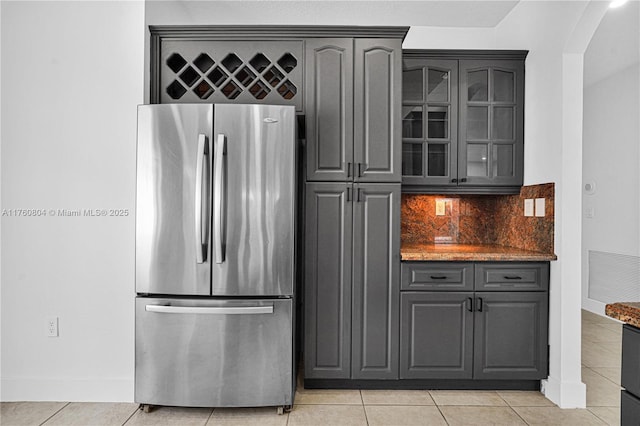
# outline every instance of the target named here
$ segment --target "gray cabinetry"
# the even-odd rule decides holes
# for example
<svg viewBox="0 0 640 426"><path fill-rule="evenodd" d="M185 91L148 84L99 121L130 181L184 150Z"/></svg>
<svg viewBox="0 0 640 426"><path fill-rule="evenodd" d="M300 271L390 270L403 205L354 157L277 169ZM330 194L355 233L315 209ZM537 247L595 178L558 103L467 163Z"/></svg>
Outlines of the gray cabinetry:
<svg viewBox="0 0 640 426"><path fill-rule="evenodd" d="M305 88L307 120L307 142L306 157L307 179L314 181L346 181L352 177L353 157L353 39L319 39L306 41L306 62L305 66L306 82Z"/></svg>
<svg viewBox="0 0 640 426"><path fill-rule="evenodd" d="M401 345L400 378L453 379L472 378L476 380L538 380L547 376L548 308L548 282L549 266L547 262L512 263L508 262L452 262L447 268L447 262L402 262L402 290L411 290L401 292ZM519 281L517 287L511 281Z"/></svg>
<svg viewBox="0 0 640 426"><path fill-rule="evenodd" d="M398 378L398 342L399 286L398 277L400 272L399 245L400 216L396 213L400 209L400 184L354 184L353 258L352 379L383 379Z"/></svg>
<svg viewBox="0 0 640 426"><path fill-rule="evenodd" d="M321 39L309 41L306 48L307 136L307 181L396 182L401 182L400 110L401 66L401 41L397 39Z"/></svg>
<svg viewBox="0 0 640 426"><path fill-rule="evenodd" d="M495 185L500 186L521 186L523 181L524 145L523 141L524 129L524 61L488 60L460 60L459 118L460 128L458 146L458 180L460 185L467 186Z"/></svg>
<svg viewBox="0 0 640 426"><path fill-rule="evenodd" d="M374 379L397 378L398 354L398 322L399 226L400 184L307 183L306 207L305 354L305 379L351 378Z"/></svg>
<svg viewBox="0 0 640 426"><path fill-rule="evenodd" d="M351 185L344 183L308 183L306 190L306 215L305 248L306 253L305 278L305 378L349 378L351 374L351 285L352 240L353 230L352 216L353 203L349 200L352 190Z"/></svg>
<svg viewBox="0 0 640 426"><path fill-rule="evenodd" d="M547 376L548 295L544 292L476 292L474 335L474 379L541 379Z"/></svg>
<svg viewBox="0 0 640 426"><path fill-rule="evenodd" d="M425 378L436 379L471 379L473 371L473 316L471 305L473 296L473 292L402 292L401 299L400 378L405 379Z"/></svg>
<svg viewBox="0 0 640 426"><path fill-rule="evenodd" d="M524 154L524 62L526 51L461 51L405 50L403 54L403 106L402 110L403 164L403 183L407 192L516 193L523 182Z"/></svg>
<svg viewBox="0 0 640 426"><path fill-rule="evenodd" d="M625 389L621 391L621 425L626 426L637 425L640 418L640 329L627 324L623 325L622 348L621 386Z"/></svg>
<svg viewBox="0 0 640 426"><path fill-rule="evenodd" d="M298 111L302 111L303 40L242 41L232 40L165 39L160 42L157 68L158 76L155 96L160 103L233 103L295 105Z"/></svg>
<svg viewBox="0 0 640 426"><path fill-rule="evenodd" d="M401 137L400 116L401 94L401 40L397 39L382 40L378 39L355 39L354 98L354 146L355 180L363 182L401 182Z"/></svg>

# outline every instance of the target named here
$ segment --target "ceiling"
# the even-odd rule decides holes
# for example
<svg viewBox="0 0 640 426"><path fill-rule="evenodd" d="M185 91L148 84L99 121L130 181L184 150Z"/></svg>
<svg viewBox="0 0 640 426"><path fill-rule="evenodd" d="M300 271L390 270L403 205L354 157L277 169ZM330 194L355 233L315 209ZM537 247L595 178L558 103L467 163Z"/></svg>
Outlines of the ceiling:
<svg viewBox="0 0 640 426"><path fill-rule="evenodd" d="M156 18L164 15L171 10L188 19L190 24L197 24L201 21L211 24L284 24L294 22L299 25L368 25L454 27L465 27L488 28L495 27L520 1L500 0L491 1L483 0L428 0L416 1L358 0L252 1L241 0L229 1L202 1L186 0L176 1L146 0L146 12L149 24L153 24Z"/></svg>
<svg viewBox="0 0 640 426"><path fill-rule="evenodd" d="M584 86L588 86L599 81L640 61L640 1L631 1L621 7L608 10L596 31L585 53L584 60Z"/></svg>

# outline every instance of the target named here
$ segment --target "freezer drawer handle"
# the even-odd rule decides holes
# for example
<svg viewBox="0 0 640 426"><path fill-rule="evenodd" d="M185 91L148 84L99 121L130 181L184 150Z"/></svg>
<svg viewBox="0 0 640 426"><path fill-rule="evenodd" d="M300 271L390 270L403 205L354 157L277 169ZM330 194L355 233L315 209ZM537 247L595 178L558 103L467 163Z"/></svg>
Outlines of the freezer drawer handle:
<svg viewBox="0 0 640 426"><path fill-rule="evenodd" d="M237 315L269 314L273 314L273 305L265 306L233 307L205 307L183 306L150 305L149 305L145 305L145 310L149 312L165 313L170 314L194 314Z"/></svg>
<svg viewBox="0 0 640 426"><path fill-rule="evenodd" d="M198 134L198 148L196 169L195 196L195 230L196 252L196 263L200 264L204 263L207 250L207 242L206 240L208 232L206 221L204 227L204 234L203 236L202 193L204 168L204 161L208 154L208 149L207 138L205 134Z"/></svg>
<svg viewBox="0 0 640 426"><path fill-rule="evenodd" d="M215 262L219 264L223 263L225 258L223 248L223 235L224 190L223 186L224 172L224 157L226 154L226 136L223 134L218 134L217 139L217 144L215 154L214 191L214 233L215 255Z"/></svg>

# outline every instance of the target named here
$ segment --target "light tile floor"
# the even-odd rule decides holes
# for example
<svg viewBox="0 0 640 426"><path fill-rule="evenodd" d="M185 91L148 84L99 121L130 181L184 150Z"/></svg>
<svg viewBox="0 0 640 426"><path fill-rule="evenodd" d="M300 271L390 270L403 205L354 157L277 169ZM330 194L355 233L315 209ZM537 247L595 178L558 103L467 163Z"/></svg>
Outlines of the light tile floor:
<svg viewBox="0 0 640 426"><path fill-rule="evenodd" d="M615 321L582 311L582 377L587 386L587 409L561 410L538 392L512 391L429 391L321 390L298 390L293 411L279 417L272 408L224 409L198 409L163 407L146 414L138 409L136 404L122 403L9 402L0 405L0 426L23 425L100 426L105 425L178 425L182 426L239 425L291 426L302 425L550 425L619 425L621 338L621 325Z"/></svg>

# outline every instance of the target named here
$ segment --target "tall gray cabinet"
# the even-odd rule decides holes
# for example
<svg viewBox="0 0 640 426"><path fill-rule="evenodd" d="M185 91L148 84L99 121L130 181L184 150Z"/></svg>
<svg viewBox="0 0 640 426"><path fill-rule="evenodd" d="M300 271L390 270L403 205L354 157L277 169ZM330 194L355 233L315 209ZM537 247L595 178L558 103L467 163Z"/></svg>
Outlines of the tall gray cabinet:
<svg viewBox="0 0 640 426"><path fill-rule="evenodd" d="M401 96L401 36L382 38L344 38L308 40L306 46L305 92L307 113L305 231L305 380L324 379L398 379L399 270L401 170L400 108Z"/></svg>

